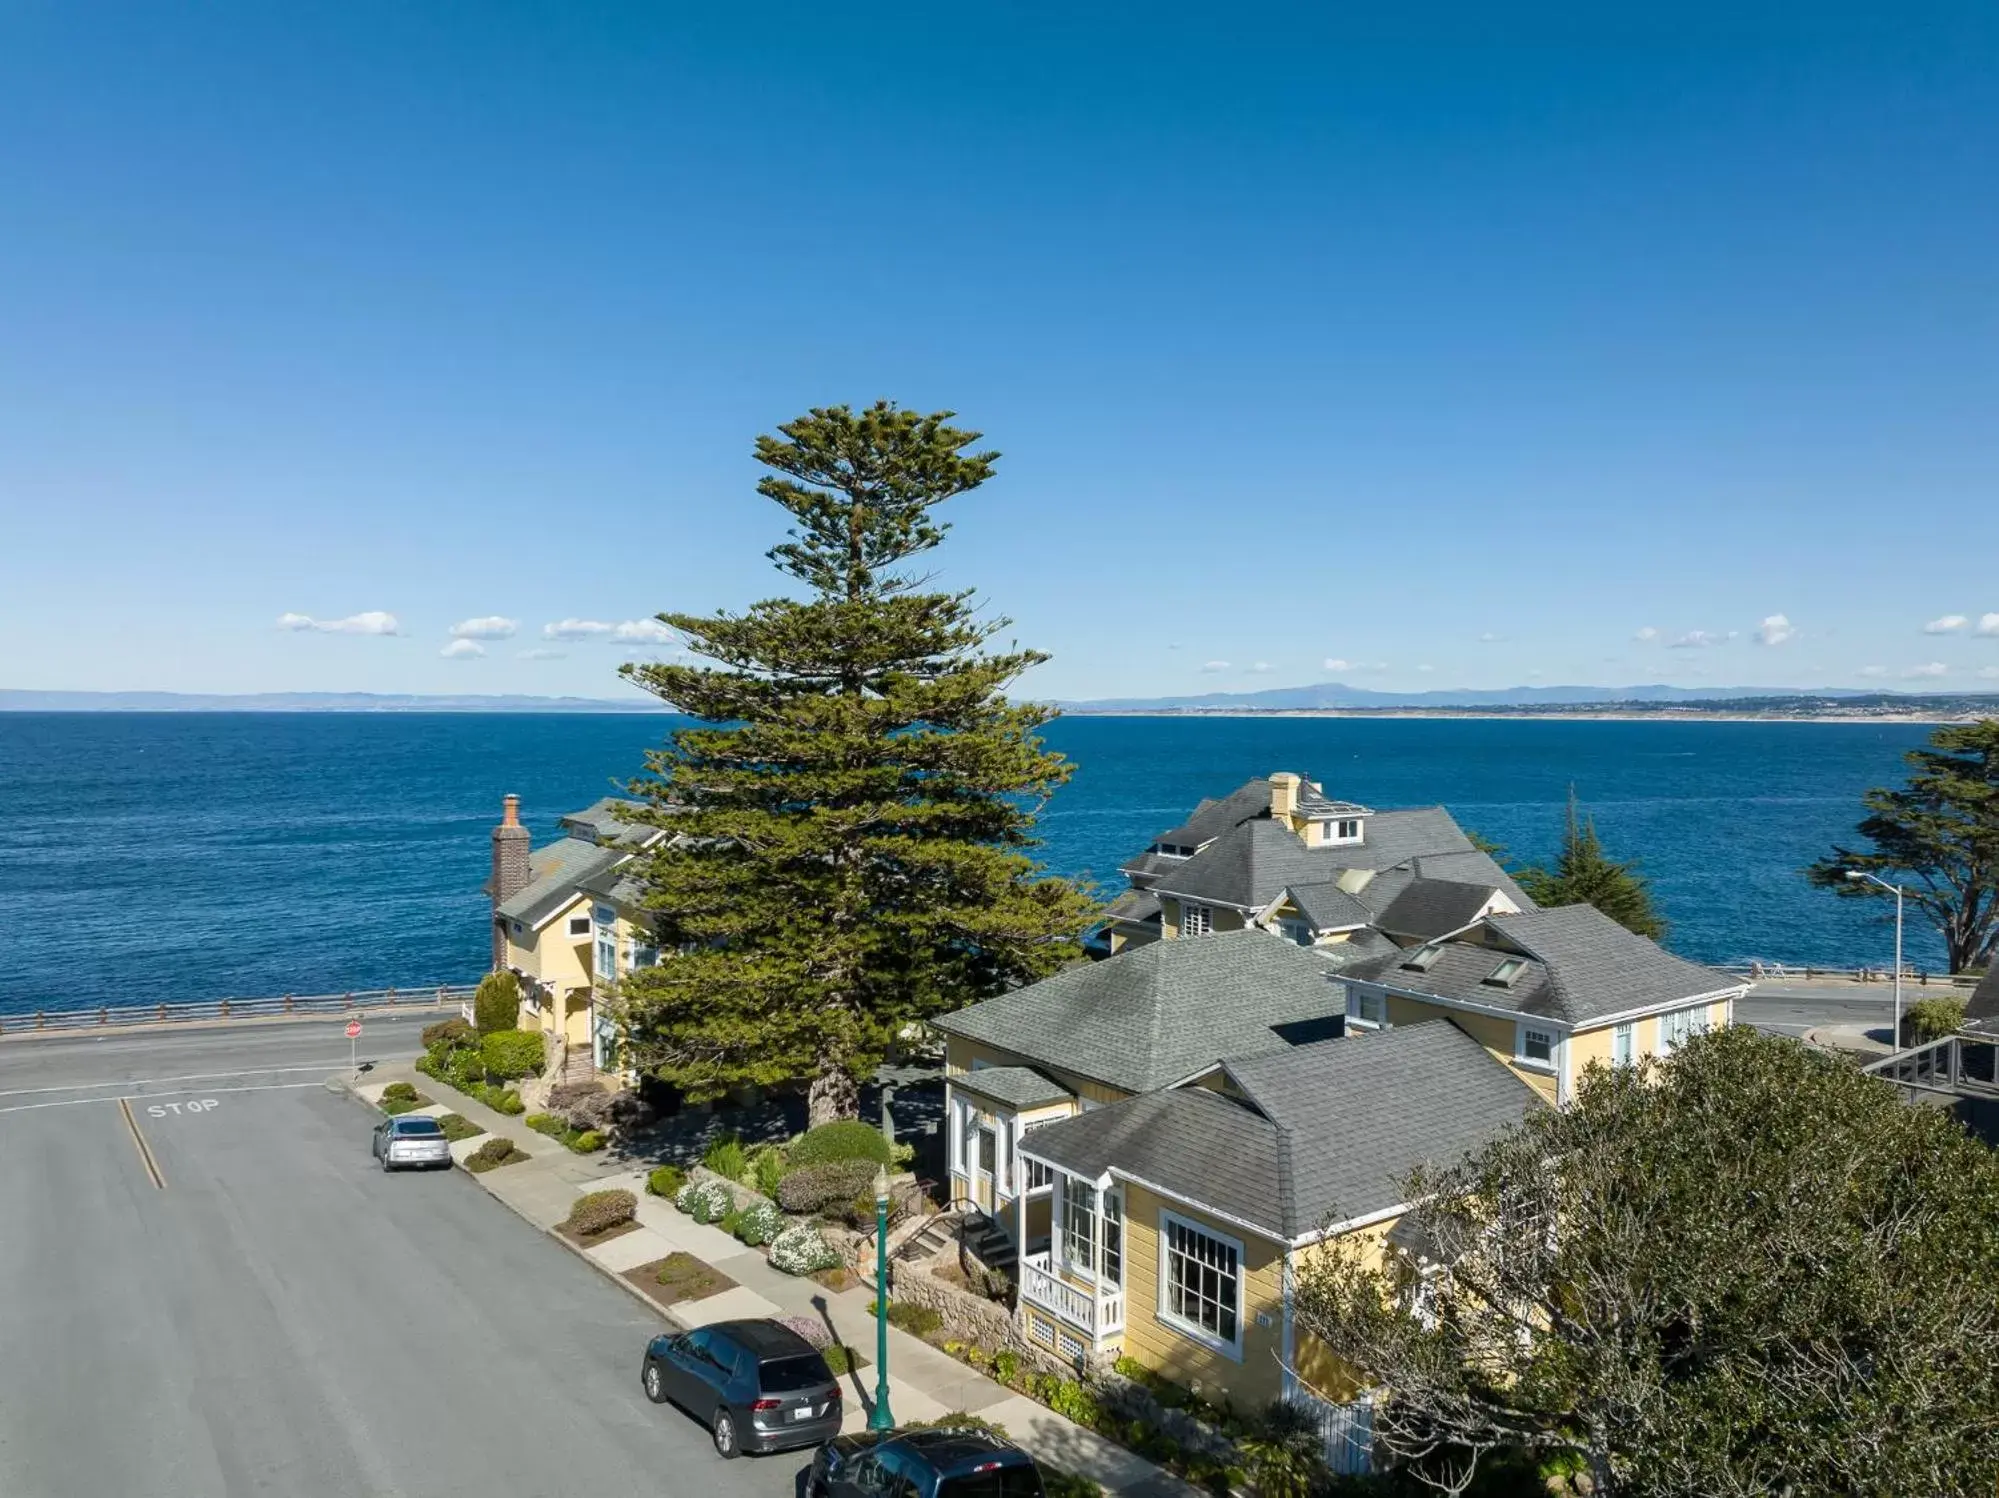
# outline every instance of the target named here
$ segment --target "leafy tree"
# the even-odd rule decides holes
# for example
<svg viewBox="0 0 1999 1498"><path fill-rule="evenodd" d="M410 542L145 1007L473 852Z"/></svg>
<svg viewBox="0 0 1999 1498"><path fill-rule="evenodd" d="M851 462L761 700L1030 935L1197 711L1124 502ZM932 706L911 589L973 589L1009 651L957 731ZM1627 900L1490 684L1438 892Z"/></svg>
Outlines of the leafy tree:
<svg viewBox="0 0 1999 1498"><path fill-rule="evenodd" d="M1890 1495L1989 1493L1999 1453L1999 1158L1941 1110L1904 1105L1895 1089L1796 1042L1738 1026L1694 1039L1663 1063L1586 1071L1570 1109L1541 1111L1466 1160L1409 1181L1414 1207L1395 1237L1421 1243L1433 1269L1426 1280L1413 1251L1388 1242L1379 1257L1350 1237L1302 1263L1296 1323L1386 1396L1376 1413L1377 1445L1447 1492L1463 1492L1492 1458L1580 1456L1601 1495Z"/></svg>
<svg viewBox="0 0 1999 1498"><path fill-rule="evenodd" d="M1846 879L1847 870L1863 870L1905 888L1905 898L1942 936L1953 973L1975 968L1999 956L1999 718L1939 728L1926 746L1904 756L1914 771L1902 789L1870 789L1862 799L1868 813L1857 829L1874 847L1867 852L1840 846L1805 872L1812 883L1847 898L1893 898L1874 883Z"/></svg>
<svg viewBox="0 0 1999 1498"><path fill-rule="evenodd" d="M1035 812L1072 769L1035 736L1051 709L1007 701L1003 688L1046 656L1026 649L984 650L1009 621L977 617L973 593L921 591L926 581L894 570L944 537L934 507L985 482L999 455L971 450L981 435L882 401L866 410L816 409L757 441L756 457L772 471L756 487L795 518L791 539L768 554L810 596L766 599L741 614L660 614L708 664L628 664L625 676L701 723L674 732L632 789L648 803L645 819L678 832L637 872L664 943L679 953L631 977L621 995L635 1061L700 1099L737 1084L809 1079L813 1123L855 1114L859 1087L906 1026L1048 974L1075 957L1096 905L1068 883L1044 876L1028 854Z"/></svg>
<svg viewBox="0 0 1999 1498"><path fill-rule="evenodd" d="M511 971L502 970L489 973L481 980L475 991L473 1004L476 1031L481 1035L518 1029L521 997L518 981Z"/></svg>
<svg viewBox="0 0 1999 1498"><path fill-rule="evenodd" d="M1566 828L1559 858L1553 872L1536 866L1520 870L1516 879L1528 896L1543 907L1589 903L1634 933L1656 940L1663 940L1668 926L1652 907L1647 881L1639 874L1637 861L1619 862L1606 856L1592 819L1581 815L1573 788L1569 797Z"/></svg>

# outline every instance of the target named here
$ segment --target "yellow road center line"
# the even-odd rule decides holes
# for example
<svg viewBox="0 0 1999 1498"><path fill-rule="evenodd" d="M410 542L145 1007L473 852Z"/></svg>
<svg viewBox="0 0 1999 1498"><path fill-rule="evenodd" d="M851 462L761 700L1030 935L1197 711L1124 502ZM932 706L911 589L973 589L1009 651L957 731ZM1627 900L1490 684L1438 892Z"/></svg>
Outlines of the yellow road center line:
<svg viewBox="0 0 1999 1498"><path fill-rule="evenodd" d="M151 1150L126 1099L120 1098L118 1105L148 1176L154 1186L158 1189L165 1189L165 1183Z"/></svg>

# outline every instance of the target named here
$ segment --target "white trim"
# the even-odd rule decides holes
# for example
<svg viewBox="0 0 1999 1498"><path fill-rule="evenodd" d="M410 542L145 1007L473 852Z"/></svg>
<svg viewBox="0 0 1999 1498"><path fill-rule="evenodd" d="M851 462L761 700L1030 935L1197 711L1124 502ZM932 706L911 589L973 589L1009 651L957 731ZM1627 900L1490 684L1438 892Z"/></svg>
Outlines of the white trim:
<svg viewBox="0 0 1999 1498"><path fill-rule="evenodd" d="M1178 1202L1269 1242L1281 1244L1285 1241L1279 1231L1256 1224L1174 1190L1137 1176L1114 1166L1108 1169L1103 1177L1105 1181L1116 1180L1139 1186L1169 1200Z"/></svg>
<svg viewBox="0 0 1999 1498"><path fill-rule="evenodd" d="M1239 1240L1214 1230L1212 1226L1198 1222L1162 1207L1159 1214L1158 1236L1158 1256L1155 1319L1160 1324L1239 1363L1244 1360L1246 1282L1248 1273L1244 1245ZM1193 1233L1232 1248L1236 1257L1234 1318L1236 1335L1233 1341L1226 1341L1196 1323L1190 1322L1167 1310L1169 1249L1167 1231L1169 1221Z"/></svg>
<svg viewBox="0 0 1999 1498"><path fill-rule="evenodd" d="M1409 1201L1331 1224L1322 1229L1315 1229L1289 1240L1288 1247L1295 1248L1307 1246L1404 1215L1417 1204Z"/></svg>
<svg viewBox="0 0 1999 1498"><path fill-rule="evenodd" d="M1426 992L1391 983L1384 978L1343 980L1350 990L1356 986L1377 988L1388 994L1413 1000L1513 1020L1530 1019L1538 1024L1570 1034L1592 1031L1624 1020L1647 1017L1725 1000L1732 1006L1735 999L1747 992L1748 985L1742 985L1572 1022L1552 1017L1528 1014L1517 1008L1483 1005L1466 999Z"/></svg>
<svg viewBox="0 0 1999 1498"><path fill-rule="evenodd" d="M1281 1269L1282 1333L1280 1365L1281 1373L1281 1394L1288 1399L1295 1394L1299 1386L1295 1371L1295 1355L1294 1304L1296 1289L1294 1250L1288 1244L1284 1250Z"/></svg>
<svg viewBox="0 0 1999 1498"><path fill-rule="evenodd" d="M1514 1064L1522 1068L1559 1077L1564 1073L1567 1049L1566 1038L1556 1027L1532 1018L1519 1018L1515 1025ZM1525 1049L1529 1031L1548 1036L1550 1054L1545 1060L1530 1056Z"/></svg>

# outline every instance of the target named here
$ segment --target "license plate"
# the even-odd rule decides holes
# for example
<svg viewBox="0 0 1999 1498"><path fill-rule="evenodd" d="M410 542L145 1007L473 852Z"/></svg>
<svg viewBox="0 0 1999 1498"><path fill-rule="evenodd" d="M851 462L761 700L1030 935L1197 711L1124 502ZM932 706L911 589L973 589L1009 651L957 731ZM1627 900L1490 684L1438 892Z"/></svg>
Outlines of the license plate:
<svg viewBox="0 0 1999 1498"><path fill-rule="evenodd" d="M800 1421L810 1418L814 1412L813 1408L808 1406L791 1409L788 1417L792 1422Z"/></svg>

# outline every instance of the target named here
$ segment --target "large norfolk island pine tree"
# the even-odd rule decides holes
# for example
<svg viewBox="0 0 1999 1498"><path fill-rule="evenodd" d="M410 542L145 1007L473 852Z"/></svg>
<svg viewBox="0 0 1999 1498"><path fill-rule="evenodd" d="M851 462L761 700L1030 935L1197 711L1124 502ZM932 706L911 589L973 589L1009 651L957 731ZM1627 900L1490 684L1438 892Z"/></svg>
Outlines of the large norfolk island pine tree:
<svg viewBox="0 0 1999 1498"><path fill-rule="evenodd" d="M935 507L989 479L998 454L972 450L981 435L882 401L865 410L817 409L757 441L761 493L794 517L791 539L768 554L806 595L763 600L740 614L660 614L705 664L628 664L626 677L701 723L674 732L632 788L649 806L644 818L681 834L647 860L639 872L668 957L628 979L621 997L634 1062L700 1099L737 1085L807 1081L813 1123L855 1114L860 1086L904 1027L1047 974L1079 955L1078 937L1096 914L1093 902L1066 882L1045 876L1029 854L1034 814L1072 768L1036 738L1050 711L1006 700L1004 689L1044 654L985 648L1009 621L979 617L970 591L936 592L900 567L943 539Z"/></svg>

